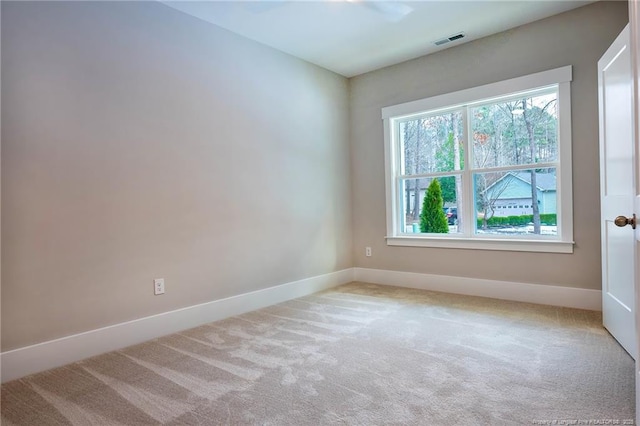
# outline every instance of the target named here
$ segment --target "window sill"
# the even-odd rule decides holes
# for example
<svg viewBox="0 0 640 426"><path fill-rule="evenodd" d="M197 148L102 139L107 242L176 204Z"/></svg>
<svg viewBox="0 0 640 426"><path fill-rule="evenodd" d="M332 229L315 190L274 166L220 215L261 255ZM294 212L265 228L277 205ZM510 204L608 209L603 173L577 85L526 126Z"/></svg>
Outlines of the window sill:
<svg viewBox="0 0 640 426"><path fill-rule="evenodd" d="M573 253L574 242L570 242L553 240L543 240L501 239L477 238L472 239L466 238L445 237L447 238L428 236L421 237L413 236L393 236L391 237L386 237L387 245L392 246L426 247L439 248L466 249L488 250L511 251L534 252L559 253Z"/></svg>

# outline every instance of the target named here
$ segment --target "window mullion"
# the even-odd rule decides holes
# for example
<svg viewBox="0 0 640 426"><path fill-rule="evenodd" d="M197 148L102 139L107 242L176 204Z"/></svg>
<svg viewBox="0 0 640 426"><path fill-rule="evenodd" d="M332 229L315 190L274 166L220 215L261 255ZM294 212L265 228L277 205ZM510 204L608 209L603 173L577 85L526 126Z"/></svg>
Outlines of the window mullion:
<svg viewBox="0 0 640 426"><path fill-rule="evenodd" d="M557 161L553 162L536 163L516 164L513 165L496 167L482 168L474 169L474 172L478 173L501 172L506 172L522 170L538 169L551 168L559 168L561 164Z"/></svg>
<svg viewBox="0 0 640 426"><path fill-rule="evenodd" d="M452 171L439 172L425 173L421 174L405 175L398 175L399 178L404 179L411 179L434 178L438 178L461 174L461 170L450 170Z"/></svg>
<svg viewBox="0 0 640 426"><path fill-rule="evenodd" d="M464 152L465 157L462 178L463 183L462 208L457 211L459 215L462 211L463 219L463 235L470 238L474 232L475 211L473 198L473 183L471 173L471 168L473 155L472 153L473 147L469 112L469 108L465 107L462 115L463 125L463 130L466 140Z"/></svg>

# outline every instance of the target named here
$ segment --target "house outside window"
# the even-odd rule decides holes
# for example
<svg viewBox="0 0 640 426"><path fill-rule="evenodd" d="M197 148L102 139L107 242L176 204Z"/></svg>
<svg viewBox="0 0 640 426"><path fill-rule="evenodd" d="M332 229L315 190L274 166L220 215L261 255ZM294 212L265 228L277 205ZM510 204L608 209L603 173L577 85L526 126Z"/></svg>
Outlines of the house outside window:
<svg viewBox="0 0 640 426"><path fill-rule="evenodd" d="M387 244L392 245L555 252L573 252L572 210L570 92L571 66L552 70L448 94L383 108L387 189ZM444 215L449 228L440 228L438 233L430 232L424 225L427 210L429 215ZM437 201L439 209L426 209L425 196L429 204L436 202L428 192L433 180L438 180L441 199Z"/></svg>

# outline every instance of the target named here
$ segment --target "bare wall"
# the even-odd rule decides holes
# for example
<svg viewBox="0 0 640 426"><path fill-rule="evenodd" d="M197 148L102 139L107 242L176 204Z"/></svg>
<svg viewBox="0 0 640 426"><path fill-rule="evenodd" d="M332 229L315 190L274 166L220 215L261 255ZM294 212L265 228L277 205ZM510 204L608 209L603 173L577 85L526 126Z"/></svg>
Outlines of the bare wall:
<svg viewBox="0 0 640 426"><path fill-rule="evenodd" d="M598 144L597 60L628 22L626 2L603 1L505 32L410 61L359 76L350 80L351 104L351 120L354 259L357 267L545 284L592 289L601 289L600 250ZM455 91L555 68L573 64L572 100L574 235L576 246L573 254L558 254L403 247L387 246L384 239L386 232L383 133L381 114L382 107ZM373 247L373 257L364 256L364 246Z"/></svg>
<svg viewBox="0 0 640 426"><path fill-rule="evenodd" d="M2 2L2 350L8 350L104 326L352 267L348 123L348 82L345 78L243 38L155 2ZM166 279L166 295L153 297L153 277Z"/></svg>

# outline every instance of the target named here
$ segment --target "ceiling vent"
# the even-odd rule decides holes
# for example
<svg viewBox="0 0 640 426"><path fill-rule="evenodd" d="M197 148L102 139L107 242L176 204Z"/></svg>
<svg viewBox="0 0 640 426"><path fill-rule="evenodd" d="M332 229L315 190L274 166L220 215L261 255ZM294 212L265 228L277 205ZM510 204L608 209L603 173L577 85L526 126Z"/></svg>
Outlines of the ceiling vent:
<svg viewBox="0 0 640 426"><path fill-rule="evenodd" d="M466 35L462 32L456 34L440 40L434 42L435 45L438 46L457 40L461 39L462 38Z"/></svg>

